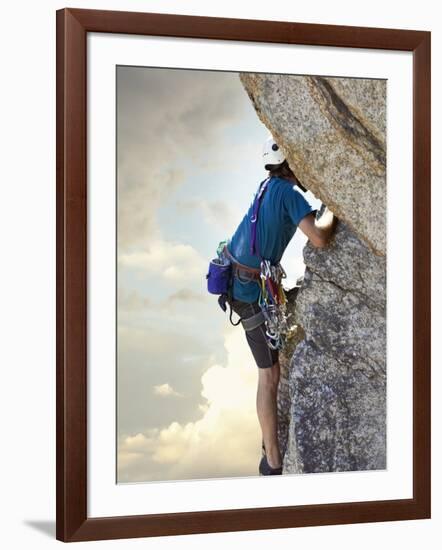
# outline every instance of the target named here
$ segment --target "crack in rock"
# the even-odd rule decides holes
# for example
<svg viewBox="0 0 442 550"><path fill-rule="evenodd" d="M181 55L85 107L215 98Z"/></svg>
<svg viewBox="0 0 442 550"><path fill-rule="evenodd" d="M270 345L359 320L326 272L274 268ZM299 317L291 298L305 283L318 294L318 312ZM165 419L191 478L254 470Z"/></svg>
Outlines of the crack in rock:
<svg viewBox="0 0 442 550"><path fill-rule="evenodd" d="M362 151L371 153L376 160L385 170L386 162L386 153L383 146L379 141L352 112L336 92L333 87L327 79L323 77L316 76L309 79L318 91L321 99L321 103L328 112L329 116L343 132L351 142L355 143Z"/></svg>

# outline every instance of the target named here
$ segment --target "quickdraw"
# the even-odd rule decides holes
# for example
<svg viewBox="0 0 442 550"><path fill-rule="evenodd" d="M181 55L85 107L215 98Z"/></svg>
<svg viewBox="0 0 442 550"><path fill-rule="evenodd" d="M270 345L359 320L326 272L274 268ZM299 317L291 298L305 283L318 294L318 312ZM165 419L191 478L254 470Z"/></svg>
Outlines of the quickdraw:
<svg viewBox="0 0 442 550"><path fill-rule="evenodd" d="M287 332L289 331L288 320L291 314L287 314L287 300L282 283L282 279L286 278L286 274L280 263L272 265L269 260L262 259L261 264L260 294L258 302L263 313L265 319L267 343L271 349L278 350L283 349L286 339Z"/></svg>

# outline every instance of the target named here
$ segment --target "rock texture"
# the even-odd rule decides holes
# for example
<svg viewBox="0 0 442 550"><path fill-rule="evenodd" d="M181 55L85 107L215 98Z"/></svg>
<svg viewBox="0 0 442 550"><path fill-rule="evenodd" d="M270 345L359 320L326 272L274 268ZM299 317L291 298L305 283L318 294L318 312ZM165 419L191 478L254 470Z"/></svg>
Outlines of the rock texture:
<svg viewBox="0 0 442 550"><path fill-rule="evenodd" d="M294 322L303 329L304 336L293 351L286 349L284 355L290 360L287 375L289 414L290 422L285 434L281 434L285 473L317 472L382 469L386 467L386 280L385 259L376 255L341 221L333 240L327 248L319 250L307 244L304 250L306 269L302 285L293 305L295 314Z"/></svg>
<svg viewBox="0 0 442 550"><path fill-rule="evenodd" d="M385 161L385 82L377 80L345 79L254 74L239 75L260 117L283 149L292 168L303 184L325 203L340 219L334 236L325 249L314 248L308 241L303 251L306 270L299 289L288 293L293 322L292 331L284 352L280 354L281 376L278 398L278 430L285 474L338 471L384 469L386 465L386 240L385 219L386 194Z"/></svg>
<svg viewBox="0 0 442 550"><path fill-rule="evenodd" d="M386 252L385 218L386 214L386 180L385 175L386 155L385 118L386 94L386 81L369 79L347 79L254 73L241 73L240 78L261 120L271 131L301 183L319 198L363 240L370 246L374 253L382 255Z"/></svg>

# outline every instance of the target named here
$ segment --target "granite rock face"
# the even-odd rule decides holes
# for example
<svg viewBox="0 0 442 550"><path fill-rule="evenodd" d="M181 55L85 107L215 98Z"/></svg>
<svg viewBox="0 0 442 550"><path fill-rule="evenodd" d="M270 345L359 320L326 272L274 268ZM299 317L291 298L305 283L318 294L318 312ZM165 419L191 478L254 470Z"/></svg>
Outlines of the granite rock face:
<svg viewBox="0 0 442 550"><path fill-rule="evenodd" d="M290 166L302 184L323 202L363 240L367 243L374 253L383 255L386 251L386 179L385 175L386 157L386 81L370 79L347 79L254 73L241 73L240 78L251 100L260 119L269 129L285 154Z"/></svg>
<svg viewBox="0 0 442 550"><path fill-rule="evenodd" d="M299 289L288 293L293 325L287 345L280 355L281 375L278 397L278 433L283 459L283 474L386 469L386 227L385 129L386 83L378 80L346 79L244 73L240 78L254 105L258 115L283 149L290 165L304 186L322 200L339 218L335 234L324 249L315 248L308 241L303 251L306 268Z"/></svg>
<svg viewBox="0 0 442 550"><path fill-rule="evenodd" d="M303 329L303 337L293 350L286 349L282 355L289 364L284 382L288 387L285 405L290 407L288 428L280 436L284 457L284 473L291 473L383 469L386 465L386 269L385 258L374 255L370 250L341 220L330 246L317 250L308 243L304 249L306 268L302 285L292 305L295 314L294 323Z"/></svg>

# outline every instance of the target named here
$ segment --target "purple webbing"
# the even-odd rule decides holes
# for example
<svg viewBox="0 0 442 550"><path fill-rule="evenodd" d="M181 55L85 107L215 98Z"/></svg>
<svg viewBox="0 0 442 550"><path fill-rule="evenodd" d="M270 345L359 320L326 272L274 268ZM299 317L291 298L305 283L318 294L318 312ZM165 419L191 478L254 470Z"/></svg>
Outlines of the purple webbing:
<svg viewBox="0 0 442 550"><path fill-rule="evenodd" d="M251 222L251 234L250 251L252 255L256 255L260 256L258 251L257 238L257 226L258 214L261 200L264 193L267 187L270 178L266 178L268 179L262 181L258 192L253 205L252 215Z"/></svg>

